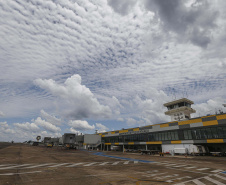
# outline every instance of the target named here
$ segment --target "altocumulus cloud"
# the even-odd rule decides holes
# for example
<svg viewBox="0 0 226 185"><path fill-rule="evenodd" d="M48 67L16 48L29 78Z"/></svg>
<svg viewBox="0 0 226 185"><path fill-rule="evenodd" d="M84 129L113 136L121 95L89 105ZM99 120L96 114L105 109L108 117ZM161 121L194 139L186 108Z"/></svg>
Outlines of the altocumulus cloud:
<svg viewBox="0 0 226 185"><path fill-rule="evenodd" d="M57 83L53 80L52 79L46 80L38 79L34 81L35 84L41 88L49 92L54 96L60 98L60 99L61 100L57 102L63 107L64 117L65 115L67 118L80 119L93 117L91 118L106 118L110 117L112 113L110 108L107 106L102 105L98 102L97 98L95 98L93 93L85 86L81 84L81 78L80 76L76 74L67 79L62 85Z"/></svg>

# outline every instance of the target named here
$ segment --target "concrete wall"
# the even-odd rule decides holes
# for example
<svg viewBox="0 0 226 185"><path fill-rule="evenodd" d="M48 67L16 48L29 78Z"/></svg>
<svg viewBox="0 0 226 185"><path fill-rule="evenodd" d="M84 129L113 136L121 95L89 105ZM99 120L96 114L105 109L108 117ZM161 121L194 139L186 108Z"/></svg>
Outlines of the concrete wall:
<svg viewBox="0 0 226 185"><path fill-rule="evenodd" d="M89 144L96 144L101 142L101 136L100 135L92 134L87 134L85 135L84 136L84 143Z"/></svg>

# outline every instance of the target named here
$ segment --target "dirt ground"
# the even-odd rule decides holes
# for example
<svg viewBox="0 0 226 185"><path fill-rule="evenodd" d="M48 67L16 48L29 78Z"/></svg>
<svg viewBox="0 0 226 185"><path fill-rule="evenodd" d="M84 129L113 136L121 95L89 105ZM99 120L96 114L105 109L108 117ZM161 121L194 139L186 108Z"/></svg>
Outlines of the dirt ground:
<svg viewBox="0 0 226 185"><path fill-rule="evenodd" d="M112 185L120 184L121 185L128 185L132 184L137 185L145 185L152 184L156 185L167 184L175 184L182 185L193 184L204 185L215 184L222 185L226 184L226 157L221 157L199 156L194 157L176 156L166 156L162 157L158 156L142 155L138 153L130 153L98 151L76 150L68 150L60 148L49 148L38 146L31 146L23 144L0 144L0 185L18 184L35 185L57 185L55 184L64 185L73 184L84 185L93 185L97 184Z"/></svg>

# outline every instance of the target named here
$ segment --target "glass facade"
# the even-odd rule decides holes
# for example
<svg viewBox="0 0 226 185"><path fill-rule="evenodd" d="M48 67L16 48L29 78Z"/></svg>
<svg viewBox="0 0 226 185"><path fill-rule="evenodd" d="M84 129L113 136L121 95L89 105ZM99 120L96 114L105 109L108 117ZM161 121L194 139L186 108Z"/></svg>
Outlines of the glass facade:
<svg viewBox="0 0 226 185"><path fill-rule="evenodd" d="M195 129L185 130L183 131L184 135L184 139L187 140L192 139L196 140L203 139L215 139L226 138L226 127L215 127L211 128L203 128Z"/></svg>
<svg viewBox="0 0 226 185"><path fill-rule="evenodd" d="M124 135L108 137L104 137L102 138L103 142L107 143L128 142L137 142L158 141L163 141L184 140L192 140L213 139L226 139L226 127L221 127L217 126L219 127L212 127L202 128L204 127L199 128L174 130L175 131L168 131L160 132L148 133L136 134Z"/></svg>

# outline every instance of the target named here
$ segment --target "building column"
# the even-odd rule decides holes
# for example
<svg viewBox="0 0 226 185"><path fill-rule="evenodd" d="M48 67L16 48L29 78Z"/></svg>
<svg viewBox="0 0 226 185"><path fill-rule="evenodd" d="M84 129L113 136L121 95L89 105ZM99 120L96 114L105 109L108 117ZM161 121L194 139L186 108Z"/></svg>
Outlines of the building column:
<svg viewBox="0 0 226 185"><path fill-rule="evenodd" d="M124 152L125 149L124 148L124 143L123 146L123 154Z"/></svg>
<svg viewBox="0 0 226 185"><path fill-rule="evenodd" d="M146 143L146 150L148 150L147 145Z"/></svg>

